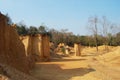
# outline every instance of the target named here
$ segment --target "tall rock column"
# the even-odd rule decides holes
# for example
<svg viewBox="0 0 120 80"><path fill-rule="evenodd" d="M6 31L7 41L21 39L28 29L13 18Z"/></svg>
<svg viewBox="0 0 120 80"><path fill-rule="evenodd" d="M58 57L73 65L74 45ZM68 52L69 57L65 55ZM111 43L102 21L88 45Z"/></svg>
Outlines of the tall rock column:
<svg viewBox="0 0 120 80"><path fill-rule="evenodd" d="M80 44L75 43L74 45L75 55L76 56L80 56L81 55L81 51L80 47L81 49Z"/></svg>
<svg viewBox="0 0 120 80"><path fill-rule="evenodd" d="M42 37L41 41L42 39L41 48L42 51L41 51L43 55L42 56L44 61L49 61L50 59L50 45L49 36L47 35L42 35Z"/></svg>

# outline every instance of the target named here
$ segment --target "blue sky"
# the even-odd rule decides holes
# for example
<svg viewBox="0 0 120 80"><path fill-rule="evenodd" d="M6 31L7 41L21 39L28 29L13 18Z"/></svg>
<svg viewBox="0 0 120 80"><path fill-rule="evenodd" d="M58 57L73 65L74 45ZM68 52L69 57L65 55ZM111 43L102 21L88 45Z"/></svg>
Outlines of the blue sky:
<svg viewBox="0 0 120 80"><path fill-rule="evenodd" d="M86 27L87 25L88 19L90 16L94 16L96 15L100 17L105 16L111 21L111 22L120 24L120 0L0 0L0 11L5 14L8 13L14 23L18 23L18 22L22 21L28 26L32 25L37 27L41 25L42 24L46 25L49 28L53 28L58 30L63 29L67 29L75 34L85 35L89 34L89 33Z"/></svg>

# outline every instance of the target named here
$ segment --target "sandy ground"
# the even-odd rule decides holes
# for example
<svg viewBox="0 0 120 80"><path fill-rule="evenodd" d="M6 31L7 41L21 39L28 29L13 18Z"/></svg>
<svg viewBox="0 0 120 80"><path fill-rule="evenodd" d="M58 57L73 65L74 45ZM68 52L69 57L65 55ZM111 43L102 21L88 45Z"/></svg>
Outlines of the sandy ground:
<svg viewBox="0 0 120 80"><path fill-rule="evenodd" d="M31 71L31 75L32 75L40 80L120 80L120 66L117 62L117 65L113 64L108 63L110 62L106 62L102 59L98 57L100 56L95 54L97 53L93 50L95 49L86 49L81 53L83 53L81 57L74 57L76 56L68 57L64 57L56 59L53 59L49 62L42 62L36 63L36 64L35 68Z"/></svg>

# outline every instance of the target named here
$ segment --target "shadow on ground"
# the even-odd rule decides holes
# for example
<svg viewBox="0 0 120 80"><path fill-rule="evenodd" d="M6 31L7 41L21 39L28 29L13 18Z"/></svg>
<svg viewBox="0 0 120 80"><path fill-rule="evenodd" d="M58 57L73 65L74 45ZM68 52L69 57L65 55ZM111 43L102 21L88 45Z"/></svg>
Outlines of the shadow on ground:
<svg viewBox="0 0 120 80"><path fill-rule="evenodd" d="M55 64L43 64L39 63L41 64L37 64L34 70L33 72L32 70L32 75L39 79L40 80L69 80L74 77L81 76L82 76L90 72L96 71L94 69L90 68L79 68L67 69L63 69L62 70L61 65Z"/></svg>
<svg viewBox="0 0 120 80"><path fill-rule="evenodd" d="M87 59L51 59L52 62L60 62L73 61L82 61Z"/></svg>
<svg viewBox="0 0 120 80"><path fill-rule="evenodd" d="M86 57L95 56L97 55L81 55L81 57Z"/></svg>

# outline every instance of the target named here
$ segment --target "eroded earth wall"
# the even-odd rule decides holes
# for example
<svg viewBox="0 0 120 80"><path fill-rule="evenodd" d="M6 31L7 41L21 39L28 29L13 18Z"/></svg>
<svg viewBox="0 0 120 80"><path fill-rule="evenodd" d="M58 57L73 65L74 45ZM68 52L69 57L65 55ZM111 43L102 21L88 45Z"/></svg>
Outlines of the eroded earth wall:
<svg viewBox="0 0 120 80"><path fill-rule="evenodd" d="M38 35L30 36L31 35L27 36L22 36L20 37L22 41L25 46L26 55L28 56L32 56L30 57L34 60L31 61L35 60L33 61L45 61L49 60L50 56L50 49L49 40L49 36L45 35L37 34Z"/></svg>
<svg viewBox="0 0 120 80"><path fill-rule="evenodd" d="M14 27L7 24L7 20L5 16L0 13L0 63L5 64L6 64L19 70L23 72L28 73L29 70L28 61L26 57L25 52L24 46L20 39L19 38L19 37Z"/></svg>

